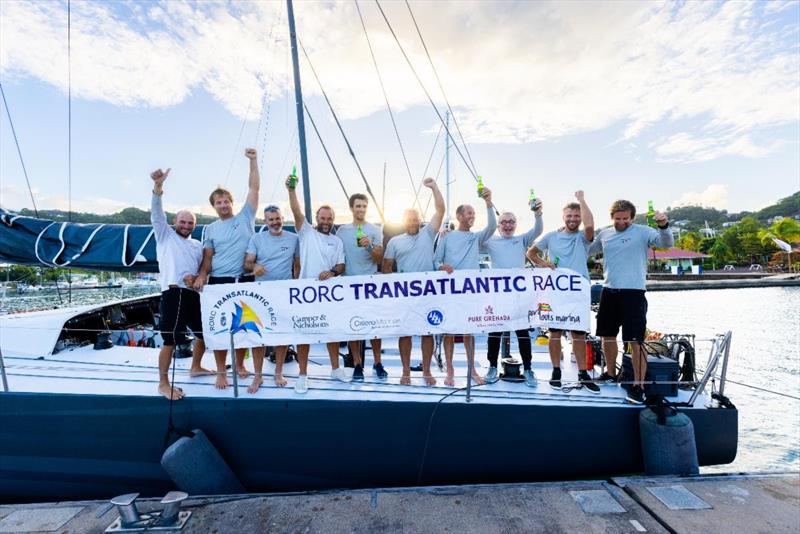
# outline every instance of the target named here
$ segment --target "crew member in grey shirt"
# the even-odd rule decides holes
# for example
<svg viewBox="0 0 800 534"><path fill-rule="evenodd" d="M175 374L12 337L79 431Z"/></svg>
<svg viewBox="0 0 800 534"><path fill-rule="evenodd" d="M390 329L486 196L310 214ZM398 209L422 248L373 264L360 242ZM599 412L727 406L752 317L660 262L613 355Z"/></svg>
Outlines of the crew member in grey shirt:
<svg viewBox="0 0 800 534"><path fill-rule="evenodd" d="M193 286L200 292L206 283L213 284L248 282L254 281L253 275L243 273L243 263L250 236L254 234L256 213L259 196L260 181L256 149L247 148L244 155L249 159L248 193L245 203L239 213L234 216L233 207L233 196L229 191L221 187L213 190L208 200L220 218L205 229L203 245L203 258L198 276ZM217 369L216 387L221 390L229 386L226 371L227 350L214 350ZM249 374L244 365L245 349L236 349L236 371L241 378L246 378Z"/></svg>
<svg viewBox="0 0 800 534"><path fill-rule="evenodd" d="M335 234L343 241L345 256L345 276L364 275L376 274L383 258L383 232L381 228L365 220L368 207L368 197L360 192L350 196L349 205L353 218L352 223L341 225ZM349 348L354 361L354 369L352 379L356 381L363 381L363 341L355 340L348 343ZM382 339L374 338L370 340L374 360L373 372L379 379L386 379L388 375L381 362L381 353Z"/></svg>
<svg viewBox="0 0 800 534"><path fill-rule="evenodd" d="M486 205L488 223L486 227L479 232L471 232L475 219L475 209L470 205L462 204L456 209L457 228L444 236L440 241L435 253L434 266L451 274L454 270L479 269L479 256L480 248L494 233L497 227L496 219L491 197L491 191L484 187L482 197ZM454 386L453 352L454 348L454 334L449 334L444 336L444 343L447 366L447 375L445 379L445 385ZM463 335L464 344L467 355L468 367L476 384L480 385L485 383L484 379L478 375L474 365L474 352L475 344L473 335Z"/></svg>
<svg viewBox="0 0 800 534"><path fill-rule="evenodd" d="M527 255L531 262L540 267L557 268L568 268L580 274L589 282L587 262L589 248L594 238L594 225L593 216L585 201L583 191L579 190L575 194L577 201L568 203L562 210L563 228L546 234L533 246L529 249ZM599 393L599 388L589 375L586 359L586 332L571 330L572 350L579 368L578 379L582 387L593 393ZM552 388L560 390L562 386L561 377L561 340L562 330L550 328L549 352L553 369L549 383ZM549 261L539 256L543 251L549 254ZM583 231L579 230L583 222Z"/></svg>
<svg viewBox="0 0 800 534"><path fill-rule="evenodd" d="M621 325L623 341L631 343L634 383L628 390L628 400L639 405L644 402L643 382L646 375L647 361L642 345L645 337L647 305L645 296L648 253L651 247L668 248L674 246L674 239L666 215L660 212L654 213L655 228L632 223L636 212L634 205L625 199L613 202L610 211L613 226L599 232L589 252L603 252L604 275L605 279L597 316L597 335L603 337L603 348L608 370L598 379L603 382L616 382L616 361L618 350L616 337Z"/></svg>
<svg viewBox="0 0 800 534"><path fill-rule="evenodd" d="M499 235L491 237L480 249L484 252L488 252L493 269L524 268L526 250L542 232L543 227L542 218L542 207L541 200L537 198L531 202L531 209L534 213L534 226L527 232L521 235L515 235L517 224L516 216L511 212L505 212L500 215L499 226ZM531 366L532 360L531 345L529 329L525 328L515 331L518 341L519 350L523 363L525 382L529 387L536 387L536 380ZM491 332L488 336L487 357L489 361L489 369L485 378L490 382L497 381L497 365L501 342L504 332Z"/></svg>
<svg viewBox="0 0 800 534"><path fill-rule="evenodd" d="M173 220L174 228L169 225L162 204L163 184L170 172L159 169L150 174L154 184L151 205L151 221L156 241L156 248L159 267L159 278L162 290L159 309L159 328L163 342L159 355L159 379L158 392L169 400L179 400L185 396L182 389L170 383L168 370L175 350L176 343L186 343L185 330L190 329L195 336L190 373L191 377L210 373L201 367L201 360L206 348L203 339L201 312L199 295L191 286L198 271L202 256L202 244L191 236L197 222L194 214L187 210L182 210L176 213Z"/></svg>
<svg viewBox="0 0 800 534"><path fill-rule="evenodd" d="M438 230L442 223L446 209L445 202L436 182L433 178L426 178L422 184L431 189L434 197L435 213L429 223L422 228L420 213L414 209L409 209L404 212L403 223L406 233L391 238L387 245L382 264L382 273L389 274L393 272L395 264L399 273L433 271L434 241ZM434 340L432 335L423 335L421 341L423 377L427 386L436 385L436 379L432 376L430 367L434 348ZM400 385L411 385L410 367L412 344L412 336L401 336L398 341L399 349L403 369Z"/></svg>
<svg viewBox="0 0 800 534"><path fill-rule="evenodd" d="M299 242L297 234L283 231L284 219L279 207L275 205L269 205L264 210L264 218L265 228L250 237L244 261L244 271L254 273L256 281L288 280L296 277L299 272ZM266 347L256 347L252 349L254 372L253 382L248 388L248 393L255 393L263 382L262 375ZM288 348L287 344L274 347L275 355L275 365L274 381L277 386L283 387L288 383L282 375L283 366Z"/></svg>

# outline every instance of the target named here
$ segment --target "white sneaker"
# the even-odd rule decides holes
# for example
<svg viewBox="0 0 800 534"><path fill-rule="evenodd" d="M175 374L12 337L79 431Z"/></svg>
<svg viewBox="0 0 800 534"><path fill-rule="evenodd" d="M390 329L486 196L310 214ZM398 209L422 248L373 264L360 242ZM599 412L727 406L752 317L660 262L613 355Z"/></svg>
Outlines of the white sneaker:
<svg viewBox="0 0 800 534"><path fill-rule="evenodd" d="M351 381L352 377L347 374L344 368L340 367L331 371L331 378L345 383L349 383Z"/></svg>
<svg viewBox="0 0 800 534"><path fill-rule="evenodd" d="M305 394L308 390L308 382L307 375L299 375L294 387L296 394Z"/></svg>

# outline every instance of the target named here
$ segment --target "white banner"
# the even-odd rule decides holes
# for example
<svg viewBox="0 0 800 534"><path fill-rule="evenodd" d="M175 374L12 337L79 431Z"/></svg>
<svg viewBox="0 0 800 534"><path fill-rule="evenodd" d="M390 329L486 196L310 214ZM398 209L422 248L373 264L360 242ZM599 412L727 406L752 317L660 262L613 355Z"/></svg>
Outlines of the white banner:
<svg viewBox="0 0 800 534"><path fill-rule="evenodd" d="M469 334L516 330L536 326L573 330L588 331L590 320L590 282L570 269L492 269L456 271L452 274L440 271L344 277L337 277L324 281L310 279L213 285L205 286L201 298L204 336L207 347L214 349L229 349L231 332L236 347L316 343L335 341L444 333Z"/></svg>

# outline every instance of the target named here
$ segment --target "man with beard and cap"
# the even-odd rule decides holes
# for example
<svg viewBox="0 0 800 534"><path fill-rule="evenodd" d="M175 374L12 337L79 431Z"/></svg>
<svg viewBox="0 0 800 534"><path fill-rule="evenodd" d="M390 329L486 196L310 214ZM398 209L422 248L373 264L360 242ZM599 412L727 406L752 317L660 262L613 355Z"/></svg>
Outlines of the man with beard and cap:
<svg viewBox="0 0 800 534"><path fill-rule="evenodd" d="M243 261L250 238L255 233L255 216L259 197L260 181L256 150L248 147L244 154L249 160L248 194L245 202L238 214L234 215L232 193L220 186L210 194L209 201L220 218L206 227L203 244L203 258L198 276L194 283L194 288L200 292L205 284L219 284L255 281L253 275L243 273ZM228 387L226 368L228 350L214 350L217 371L216 386L219 390ZM249 374L244 365L245 349L235 349L236 371L241 378L246 378Z"/></svg>
<svg viewBox="0 0 800 534"><path fill-rule="evenodd" d="M484 187L481 194L486 204L488 222L486 227L479 232L473 233L471 229L475 220L475 210L471 205L463 204L456 209L457 228L444 236L440 241L435 253L434 266L451 274L455 270L480 269L479 257L481 245L488 241L497 228L497 224L494 209L491 198L491 191ZM447 364L447 375L445 379L445 385L454 386L453 352L454 348L454 334L447 334L444 338L444 345ZM480 385L485 383L484 379L479 376L474 366L474 354L475 344L473 335L464 335L463 339L471 374L476 384Z"/></svg>
<svg viewBox="0 0 800 534"><path fill-rule="evenodd" d="M185 340L186 328L190 329L195 337L190 375L194 376L211 373L200 366L205 349L203 337L199 294L191 288L198 271L202 257L202 244L191 237L196 221L194 214L186 210L179 211L173 218L174 228L169 226L162 204L163 184L171 171L158 169L150 174L154 184L151 206L151 222L154 232L159 269L159 278L162 292L160 303L160 318L159 327L164 344L159 353L159 393L171 400L178 400L184 397L183 389L170 385L168 373L177 338Z"/></svg>
<svg viewBox="0 0 800 534"><path fill-rule="evenodd" d="M531 207L534 212L534 227L524 234L518 236L514 235L517 227L517 218L512 212L505 212L500 215L499 224L499 235L491 238L482 245L481 250L489 254L493 269L501 269L524 268L526 250L542 232L543 227L542 218L542 207L541 200L537 198L532 203ZM523 362L523 375L527 386L535 387L536 381L531 365L532 360L531 345L529 330L527 328L514 331L517 337L520 354ZM490 366L485 378L489 382L494 382L498 379L497 367L499 351L503 332L491 332L488 337L488 347L487 356Z"/></svg>
<svg viewBox="0 0 800 534"><path fill-rule="evenodd" d="M597 381L604 382L616 382L616 361L618 350L616 337L621 326L623 342L630 342L632 349L631 357L635 383L628 390L628 402L641 405L644 401L643 382L646 375L647 364L646 355L642 347L646 330L647 301L645 296L648 252L650 247L667 248L674 246L674 238L670 229L667 215L656 211L653 218L658 229L632 223L636 212L635 206L627 200L617 200L611 205L610 212L613 226L599 232L591 248L590 253L603 251L604 283L597 316L597 335L603 338L603 350L608 368Z"/></svg>
<svg viewBox="0 0 800 534"><path fill-rule="evenodd" d="M244 271L253 273L257 281L287 280L294 278L299 271L299 240L297 235L283 230L284 219L279 207L275 205L269 205L264 210L264 223L268 231L262 231L251 236L248 245L244 262ZM265 346L252 348L254 371L254 378L247 391L254 394L263 382L262 378L263 364L266 350ZM286 386L287 382L282 376L283 366L288 348L287 344L274 347L276 364L274 378L275 384L280 387Z"/></svg>
<svg viewBox="0 0 800 534"><path fill-rule="evenodd" d="M296 231L299 239L300 271L299 279L317 279L323 281L343 274L345 269L344 247L340 238L331 234L335 217L334 209L327 205L320 206L316 213L316 229L306 220L298 199L294 184L294 176L288 176L286 182L290 204L294 218ZM309 344L297 344L297 359L300 369L298 379L295 385L295 392L302 394L306 393L308 388L307 368ZM348 383L350 380L343 368L339 367L339 342L328 342L327 347L332 369L331 378Z"/></svg>
<svg viewBox="0 0 800 534"><path fill-rule="evenodd" d="M345 276L364 275L376 274L383 258L384 253L382 228L367 222L365 218L368 207L368 197L360 192L349 196L349 204L353 217L352 223L341 225L335 234L342 240L345 254ZM349 342L349 348L354 360L354 369L352 377L353 381L364 381L362 354L363 341L355 340ZM387 379L388 375L381 362L381 338L374 338L370 340L373 356L373 372L378 379Z"/></svg>
<svg viewBox="0 0 800 534"><path fill-rule="evenodd" d="M388 242L383 260L382 273L391 274L396 263L398 273L430 271L434 269L434 242L446 210L445 201L434 178L426 178L422 184L431 189L434 197L435 213L428 224L422 227L419 211L410 208L404 212L403 223L406 233L394 237ZM434 340L432 335L423 335L421 341L423 375L426 385L436 385L436 379L432 376L430 367L434 348ZM403 371L400 383L404 385L410 385L410 364L412 344L412 336L401 336L398 342Z"/></svg>
<svg viewBox="0 0 800 534"><path fill-rule="evenodd" d="M563 228L546 234L528 251L527 256L535 265L553 269L557 267L568 268L582 275L589 282L589 274L587 263L590 246L594 238L594 225L593 216L584 198L584 192L580 190L574 194L578 202L570 202L562 209ZM571 330L572 348L579 369L578 378L581 385L592 393L599 393L599 388L589 375L586 359L586 332ZM550 329L549 352L553 368L549 385L555 389L561 389L561 329ZM544 251L548 252L550 260L544 260L539 256ZM579 231L582 222L584 231Z"/></svg>

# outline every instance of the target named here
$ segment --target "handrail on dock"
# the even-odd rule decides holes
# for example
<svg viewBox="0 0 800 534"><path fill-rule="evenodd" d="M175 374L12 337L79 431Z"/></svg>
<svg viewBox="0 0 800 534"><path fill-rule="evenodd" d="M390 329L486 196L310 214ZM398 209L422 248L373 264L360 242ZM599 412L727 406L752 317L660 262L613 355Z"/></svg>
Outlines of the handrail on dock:
<svg viewBox="0 0 800 534"><path fill-rule="evenodd" d="M707 384L715 375L720 360L722 360L722 370L720 376L719 394L724 396L724 389L726 381L726 376L729 357L732 332L728 331L724 334L718 335L713 341L705 372L688 402L689 405L693 405L696 400L703 392Z"/></svg>

